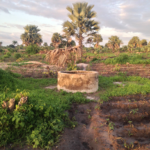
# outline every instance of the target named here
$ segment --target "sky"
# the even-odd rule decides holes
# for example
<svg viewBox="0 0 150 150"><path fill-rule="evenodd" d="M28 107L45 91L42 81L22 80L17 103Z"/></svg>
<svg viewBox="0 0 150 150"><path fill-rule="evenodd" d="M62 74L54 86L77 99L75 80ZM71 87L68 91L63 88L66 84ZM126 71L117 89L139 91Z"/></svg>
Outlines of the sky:
<svg viewBox="0 0 150 150"><path fill-rule="evenodd" d="M72 6L73 3L80 2L88 2L89 5L94 5L93 11L97 13L96 19L99 23L100 29L98 33L102 35L103 41L100 45L104 45L108 42L108 38L115 35L119 37L123 41L123 45L127 45L130 39L134 36L138 36L141 40L146 39L149 43L150 39L150 0L88 0L84 1L78 0L0 0L0 41L2 41L4 46L11 44L13 40L17 40L19 44L23 44L20 38L20 34L24 33L24 27L27 25L36 25L40 29L40 33L42 36L43 42L51 43L51 38L53 33L57 32L62 34L62 26L63 22L69 20L67 16L68 12L66 9L67 6Z"/></svg>

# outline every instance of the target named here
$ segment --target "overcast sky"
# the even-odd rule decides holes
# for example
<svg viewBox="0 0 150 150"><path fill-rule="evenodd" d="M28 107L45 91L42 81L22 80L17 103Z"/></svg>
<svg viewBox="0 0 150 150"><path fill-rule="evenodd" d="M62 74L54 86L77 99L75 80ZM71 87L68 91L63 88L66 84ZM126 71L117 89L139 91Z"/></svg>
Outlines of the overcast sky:
<svg viewBox="0 0 150 150"><path fill-rule="evenodd" d="M66 9L67 6L72 6L72 3L79 2L88 2L88 4L92 4L96 6L92 9L97 12L96 20L98 20L100 24L100 29L99 33L102 35L103 39L102 46L108 41L108 37L115 35L119 36L125 46L133 36L137 36L141 39L146 39L149 43L150 39L150 0L88 0L84 1L78 0L0 0L0 40L5 45L11 44L13 40L17 40L19 44L23 44L20 39L20 35L25 32L24 31L23 27L30 24L39 26L40 32L42 34L43 42L51 43L51 38L53 33L56 32L62 33L62 23L68 19L67 15L68 13Z"/></svg>

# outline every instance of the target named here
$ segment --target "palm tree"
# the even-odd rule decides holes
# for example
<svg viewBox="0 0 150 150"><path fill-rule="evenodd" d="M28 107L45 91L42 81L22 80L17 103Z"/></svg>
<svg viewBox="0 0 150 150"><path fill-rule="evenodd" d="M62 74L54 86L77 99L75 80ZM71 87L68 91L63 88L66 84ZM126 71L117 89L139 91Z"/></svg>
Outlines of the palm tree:
<svg viewBox="0 0 150 150"><path fill-rule="evenodd" d="M98 47L100 42L104 41L103 40L101 35L99 34L95 34L94 37L93 42L95 42L97 44L94 46Z"/></svg>
<svg viewBox="0 0 150 150"><path fill-rule="evenodd" d="M109 39L107 46L108 46L110 50L111 48L114 53L114 50L119 49L121 44L123 44L123 42L118 38L120 37L115 36L111 36Z"/></svg>
<svg viewBox="0 0 150 150"><path fill-rule="evenodd" d="M0 41L0 49L2 45L2 41Z"/></svg>
<svg viewBox="0 0 150 150"><path fill-rule="evenodd" d="M27 45L25 46L31 45L35 45L33 44L42 45L40 44L44 41L42 41L42 37L41 34L37 33L41 30L37 28L39 27L38 26L32 25L28 25L24 27L25 31L25 33L21 35L21 40L22 38L23 44Z"/></svg>
<svg viewBox="0 0 150 150"><path fill-rule="evenodd" d="M42 45L46 47L47 46L48 46L47 42L46 42Z"/></svg>
<svg viewBox="0 0 150 150"><path fill-rule="evenodd" d="M147 41L148 40L144 39L140 41L140 47L145 46L147 45Z"/></svg>
<svg viewBox="0 0 150 150"><path fill-rule="evenodd" d="M17 41L12 41L12 44L15 46L17 43Z"/></svg>
<svg viewBox="0 0 150 150"><path fill-rule="evenodd" d="M58 47L61 43L62 39L61 35L58 33L54 33L51 39L52 42L54 47L57 48L58 48Z"/></svg>
<svg viewBox="0 0 150 150"><path fill-rule="evenodd" d="M96 17L96 12L92 11L92 7L93 9L94 5L88 5L88 3L75 3L74 2L73 7L69 7L68 5L67 10L71 13L68 16L70 20L71 21L68 21L64 22L63 27L63 32L68 36L75 36L76 40L78 40L80 49L81 49L81 58L82 56L82 44L85 37L86 36L92 36L97 33L98 30L100 29L98 25L98 22L94 21L92 18Z"/></svg>
<svg viewBox="0 0 150 150"><path fill-rule="evenodd" d="M130 48L132 44L133 48L139 47L140 45L140 41L139 37L135 36L128 42L128 45Z"/></svg>

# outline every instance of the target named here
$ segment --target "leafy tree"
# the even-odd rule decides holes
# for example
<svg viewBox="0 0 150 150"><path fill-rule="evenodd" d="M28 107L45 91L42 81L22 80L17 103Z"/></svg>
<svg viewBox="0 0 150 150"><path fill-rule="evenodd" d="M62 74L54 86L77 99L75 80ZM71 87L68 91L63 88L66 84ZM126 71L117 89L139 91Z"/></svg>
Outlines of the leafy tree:
<svg viewBox="0 0 150 150"><path fill-rule="evenodd" d="M114 49L115 50L119 49L121 44L123 44L123 43L119 38L118 36L111 36L109 39L108 44L107 42L107 46L110 50L111 48L114 53Z"/></svg>
<svg viewBox="0 0 150 150"><path fill-rule="evenodd" d="M40 44L44 41L42 41L42 37L41 34L37 33L41 30L37 28L39 27L38 26L32 25L28 25L24 27L25 31L26 32L22 34L21 37L23 44L27 45L25 46L32 45L37 44L38 45L42 45Z"/></svg>
<svg viewBox="0 0 150 150"><path fill-rule="evenodd" d="M42 45L46 47L47 46L48 46L47 42L46 42Z"/></svg>
<svg viewBox="0 0 150 150"><path fill-rule="evenodd" d="M94 21L92 18L96 17L96 12L91 10L95 6L93 5L88 5L88 3L75 3L74 2L73 7L69 7L68 5L67 10L71 13L67 15L69 16L70 21L68 21L64 22L63 27L63 32L68 36L75 36L76 40L78 40L81 51L81 58L82 56L82 44L85 37L92 36L97 33L98 30L100 29L98 25L98 22Z"/></svg>
<svg viewBox="0 0 150 150"><path fill-rule="evenodd" d="M16 41L12 41L12 43L14 46L19 42Z"/></svg>
<svg viewBox="0 0 150 150"><path fill-rule="evenodd" d="M14 48L16 47L12 44L8 45L9 48Z"/></svg>
<svg viewBox="0 0 150 150"><path fill-rule="evenodd" d="M2 43L0 40L0 51L3 51L1 49Z"/></svg>
<svg viewBox="0 0 150 150"><path fill-rule="evenodd" d="M61 38L61 45L60 43L59 48L68 47L68 46L71 47L75 46L76 44L74 40L72 40L72 38L68 36L64 35L62 35Z"/></svg>
<svg viewBox="0 0 150 150"><path fill-rule="evenodd" d="M146 46L147 45L147 41L148 40L144 39L140 41L140 46L143 47L141 46Z"/></svg>
<svg viewBox="0 0 150 150"><path fill-rule="evenodd" d="M93 39L94 40L92 41L96 43L95 47L99 47L99 43L103 41L102 36L99 34L95 34Z"/></svg>
<svg viewBox="0 0 150 150"><path fill-rule="evenodd" d="M136 36L134 36L128 43L128 47L130 48L133 47L131 48L136 48L140 46L140 39Z"/></svg>
<svg viewBox="0 0 150 150"><path fill-rule="evenodd" d="M61 35L58 33L54 33L51 39L52 42L54 47L57 48L58 48L58 47L61 43L62 39Z"/></svg>
<svg viewBox="0 0 150 150"><path fill-rule="evenodd" d="M0 40L0 48L2 46L2 42Z"/></svg>

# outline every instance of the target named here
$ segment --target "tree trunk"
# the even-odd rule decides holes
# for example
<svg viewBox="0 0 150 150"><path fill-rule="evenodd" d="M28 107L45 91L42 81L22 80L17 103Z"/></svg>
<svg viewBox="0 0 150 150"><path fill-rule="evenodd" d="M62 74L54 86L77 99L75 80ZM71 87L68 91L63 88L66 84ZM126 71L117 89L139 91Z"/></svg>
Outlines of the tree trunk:
<svg viewBox="0 0 150 150"><path fill-rule="evenodd" d="M80 32L79 39L79 45L81 52L81 58L80 58L81 60L83 56L82 45L82 34Z"/></svg>

